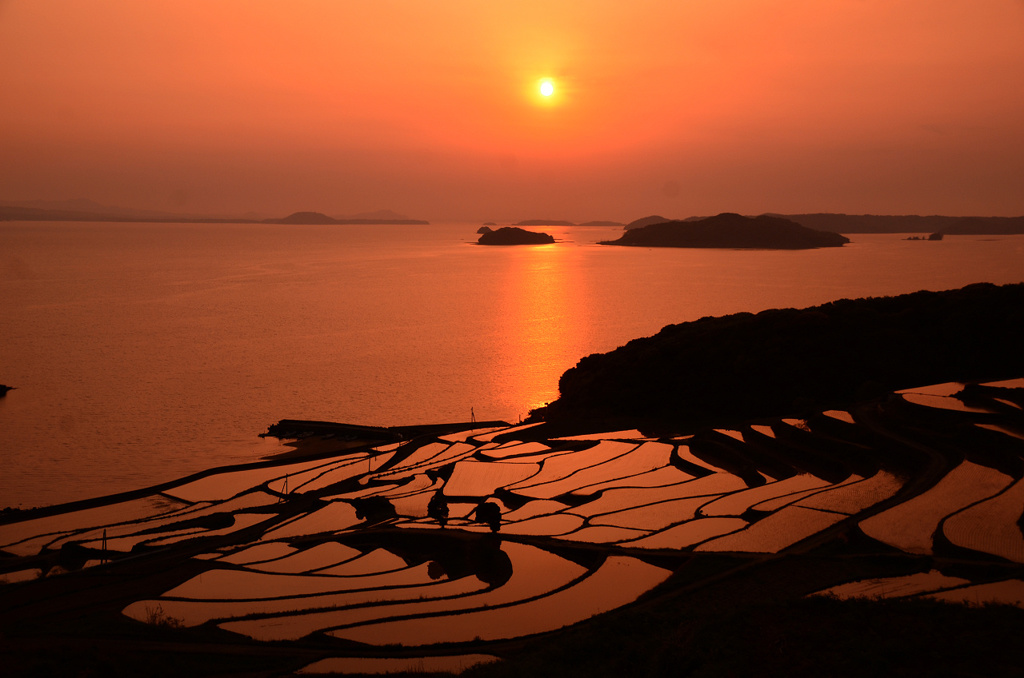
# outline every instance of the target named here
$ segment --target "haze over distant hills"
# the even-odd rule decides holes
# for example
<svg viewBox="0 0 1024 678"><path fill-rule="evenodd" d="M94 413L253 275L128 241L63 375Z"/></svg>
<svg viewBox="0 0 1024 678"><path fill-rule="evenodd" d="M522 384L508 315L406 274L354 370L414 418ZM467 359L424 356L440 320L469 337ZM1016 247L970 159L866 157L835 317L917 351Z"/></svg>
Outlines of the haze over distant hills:
<svg viewBox="0 0 1024 678"><path fill-rule="evenodd" d="M428 221L410 219L389 210L384 210L379 212L365 213L378 216L362 216L342 217L334 218L318 212L296 212L284 218L264 219L263 223L316 225L317 224L428 224Z"/></svg>
<svg viewBox="0 0 1024 678"><path fill-rule="evenodd" d="M413 219L388 209L342 216L331 217L321 213L309 211L296 212L284 218L270 218L250 212L239 215L186 214L151 210L142 210L101 204L89 199L80 198L56 201L43 200L27 201L0 201L0 221L71 221L189 223L258 223L329 224L425 224L430 222Z"/></svg>

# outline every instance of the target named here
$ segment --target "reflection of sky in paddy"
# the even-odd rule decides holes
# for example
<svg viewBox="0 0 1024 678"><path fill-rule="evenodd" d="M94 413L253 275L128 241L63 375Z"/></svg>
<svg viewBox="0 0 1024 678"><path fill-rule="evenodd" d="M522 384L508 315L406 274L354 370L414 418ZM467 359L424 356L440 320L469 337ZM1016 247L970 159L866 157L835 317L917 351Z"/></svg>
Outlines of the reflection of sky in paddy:
<svg viewBox="0 0 1024 678"><path fill-rule="evenodd" d="M505 533L517 535L555 536L564 535L577 529L583 525L584 521L582 517L566 513L554 515L543 515L506 525L502 528Z"/></svg>
<svg viewBox="0 0 1024 678"><path fill-rule="evenodd" d="M692 520L696 515L697 510L708 501L707 497L690 497L692 498L670 500L593 516L589 520L589 525L605 525L653 530L661 529L673 524L688 520Z"/></svg>
<svg viewBox="0 0 1024 678"><path fill-rule="evenodd" d="M359 551L351 547L335 542L324 542L307 549L299 551L280 543L266 546L273 546L290 548L291 552L272 560L268 559L264 562L249 565L250 569L274 573L300 573L315 570L346 561L361 555ZM225 557L222 562L228 561ZM269 552L276 549L268 549Z"/></svg>
<svg viewBox="0 0 1024 678"><path fill-rule="evenodd" d="M761 502L803 491L818 489L830 486L828 482L809 474L803 474L768 483L764 485L735 492L710 502L702 508L702 514L706 516L739 516L752 506Z"/></svg>
<svg viewBox="0 0 1024 678"><path fill-rule="evenodd" d="M367 476L365 481L370 482L382 480L387 481L393 481L419 474L457 460L473 453L475 447L467 443L429 443L418 448L407 457L392 467Z"/></svg>
<svg viewBox="0 0 1024 678"><path fill-rule="evenodd" d="M832 595L841 599L858 598L896 598L941 590L970 584L970 580L943 575L938 569L904 576L894 577L865 579L829 588L818 592L813 595Z"/></svg>
<svg viewBox="0 0 1024 678"><path fill-rule="evenodd" d="M612 441L605 441L589 449L569 454L548 458L542 462L540 472L524 481L508 486L508 489L528 497L549 499L577 488L579 484L574 481L563 483L556 482L585 473L596 466L627 453L638 446L634 443L623 443Z"/></svg>
<svg viewBox="0 0 1024 678"><path fill-rule="evenodd" d="M660 502L690 498L700 498L696 505L699 506L708 503L718 496L747 488L746 484L739 478L730 474L720 473L663 487L639 488L625 488L605 490L598 498L572 509L574 513L585 516L595 516Z"/></svg>
<svg viewBox="0 0 1024 678"><path fill-rule="evenodd" d="M902 396L904 400L917 405L947 410L974 413L985 413L991 411L986 409L970 406L965 404L957 398L935 395L916 393L903 393Z"/></svg>
<svg viewBox="0 0 1024 678"><path fill-rule="evenodd" d="M989 499L968 507L946 519L942 527L944 535L954 544L973 550L991 554L1019 563L1024 563L1024 536L1018 523L1024 503L1024 480L1018 480L1003 492Z"/></svg>
<svg viewBox="0 0 1024 678"><path fill-rule="evenodd" d="M488 497L499 488L508 486L536 475L541 467L537 464L521 464L493 462L461 461L456 463L451 476L444 487L444 494L451 497Z"/></svg>
<svg viewBox="0 0 1024 678"><path fill-rule="evenodd" d="M362 522L356 515L356 509L347 502L335 501L309 514L304 515L267 532L265 537L269 539L281 539L300 536L334 532L340 531L354 526Z"/></svg>
<svg viewBox="0 0 1024 678"><path fill-rule="evenodd" d="M990 603L1015 605L1019 607L1024 606L1024 581L1017 579L1011 579L1002 581L975 585L950 590L932 594L927 597L945 601L978 605Z"/></svg>
<svg viewBox="0 0 1024 678"><path fill-rule="evenodd" d="M309 477L305 480L298 478L290 479L289 491L312 492L366 473L383 465L393 456L394 452L387 452L382 454L366 455L358 455L350 461L334 466L319 474Z"/></svg>
<svg viewBox="0 0 1024 678"><path fill-rule="evenodd" d="M946 475L934 486L924 493L860 522L860 527L868 536L911 553L932 554L932 536L942 519L971 504L995 495L1010 484L1011 478L1004 474L965 460Z"/></svg>
<svg viewBox="0 0 1024 678"><path fill-rule="evenodd" d="M505 459L509 457L520 457L535 454L543 454L552 451L549 446L543 443L537 442L526 442L510 441L494 447L482 447L481 451L486 457L496 459ZM564 451L558 451L556 454L564 453Z"/></svg>
<svg viewBox="0 0 1024 678"><path fill-rule="evenodd" d="M838 410L828 410L821 413L839 421L851 424L855 424L855 421L849 412Z"/></svg>
<svg viewBox="0 0 1024 678"><path fill-rule="evenodd" d="M789 506L767 516L742 531L714 539L697 547L696 551L775 553L844 519L844 515L793 506Z"/></svg>
<svg viewBox="0 0 1024 678"><path fill-rule="evenodd" d="M842 483L817 492L811 492L795 503L800 506L843 513L851 515L892 497L903 485L903 481L888 471L879 471L870 478L863 479L858 476L852 476ZM774 510L772 503L764 504L766 509Z"/></svg>
<svg viewBox="0 0 1024 678"><path fill-rule="evenodd" d="M176 501L156 499L149 497L78 511L9 524L0 526L0 548L16 555L35 555L41 546L52 541L66 532L91 528L99 528L100 533L105 526L143 519L156 515L169 515L188 506ZM135 531L139 529L136 525L129 525L125 528ZM31 542L18 544L24 540Z"/></svg>
<svg viewBox="0 0 1024 678"><path fill-rule="evenodd" d="M580 464L577 470L565 477L548 483L539 488L523 487L528 483L519 483L520 493L529 496L536 496L536 492L543 491L543 496L550 497L576 492L583 487L624 478L666 466L670 463L672 446L656 443L646 443L637 448L635 444L606 442L602 446L618 445L620 453L612 458L590 464ZM614 447L608 447L605 454L616 452ZM686 479L681 473L676 480Z"/></svg>
<svg viewBox="0 0 1024 678"><path fill-rule="evenodd" d="M248 615L277 615L301 611L334 607L354 607L382 603L399 603L468 595L484 589L487 585L475 577L464 577L458 580L432 580L424 576L429 566L425 564L412 569L414 575L423 582L418 584L401 584L386 581L379 587L347 590L342 593L333 593L331 587L304 597L284 597L279 599L237 600L178 600L165 598L160 601L141 601L130 606L123 612L132 618L145 619L147 608L159 603L165 614L181 619L185 625L192 626L204 623L213 619L223 619ZM349 612L350 617L372 615L373 608L363 612ZM401 577L393 577L394 582L402 581Z"/></svg>
<svg viewBox="0 0 1024 678"><path fill-rule="evenodd" d="M165 494L190 502L203 501L223 501L264 483L270 483L270 489L280 492L284 491L286 477L291 490L318 475L328 468L351 464L348 460L342 462L317 460L255 469L218 473L166 490Z"/></svg>
<svg viewBox="0 0 1024 678"><path fill-rule="evenodd" d="M300 638L316 630L346 625L364 623L404 615L436 614L462 610L469 610L485 606L511 605L532 597L542 595L571 583L587 573L585 568L547 551L523 544L505 542L500 546L512 563L511 579L496 588L474 595L448 600L428 600L363 608L296 615L263 620L232 622L221 624L221 628L263 640ZM431 625L445 627L455 618L445 616L445 624L441 625L434 620ZM411 639L405 643L413 644Z"/></svg>
<svg viewBox="0 0 1024 678"><path fill-rule="evenodd" d="M668 571L628 557L652 549L660 560L681 553L776 553L886 500L895 499L905 482L887 470L848 476L836 485L805 472L750 488L742 479L693 456L685 438L522 442L495 443L493 430L449 438L418 437L376 457L357 451L337 458L223 472L173 488L182 496L223 498L191 504L160 496L0 526L0 548L27 555L73 543L99 549L106 529L108 550L126 553L138 544L172 546L188 541L186 559L199 538L220 537L191 562L212 568L167 592L153 591L124 611L135 619L152 619L152 610L195 624L212 621L224 629L261 639L294 639L319 631L358 642L410 644L510 637L550 630L633 600L665 578ZM912 553L931 553L933 532L939 527L955 546L1024 563L1024 537L1016 524L1024 497L1024 482L974 462L963 462L927 491L860 522L864 535ZM906 595L931 594L1013 597L1016 583L980 589L968 581L920 576L905 579L854 582L847 590L868 592L880 587ZM978 441L1019 445L1019 438L981 422L959 413ZM498 506L502 518L497 535L474 516L482 501ZM374 497L396 512L365 510L374 522L358 517L352 499ZM865 430L840 412L823 413L846 423L828 427L827 437ZM445 529L426 507L433 498L447 499L448 519ZM764 445L774 429L763 422L741 431ZM739 455L747 444L736 429L720 429ZM24 566L5 576L8 581L38 577L39 570ZM800 435L800 446L815 445L814 428ZM771 420L777 431L804 422ZM86 566L98 564L97 552L86 552ZM782 435L771 447L784 453L787 443ZM252 537L231 535L252 525ZM275 495L288 479L288 496Z"/></svg>
<svg viewBox="0 0 1024 678"><path fill-rule="evenodd" d="M595 572L575 585L530 601L526 591L509 608L480 610L451 617L445 616L442 624L431 617L379 623L331 632L334 636L375 645L394 643L425 644L447 642L467 642L475 639L488 640L511 638L558 629L628 603L666 579L671 572L628 557L610 556ZM501 603L491 602L488 607L494 608Z"/></svg>
<svg viewBox="0 0 1024 678"><path fill-rule="evenodd" d="M707 540L742 529L747 528L748 522L740 518L726 517L712 517L693 520L663 530L649 536L634 540L623 544L630 547L650 549L679 549L686 548Z"/></svg>

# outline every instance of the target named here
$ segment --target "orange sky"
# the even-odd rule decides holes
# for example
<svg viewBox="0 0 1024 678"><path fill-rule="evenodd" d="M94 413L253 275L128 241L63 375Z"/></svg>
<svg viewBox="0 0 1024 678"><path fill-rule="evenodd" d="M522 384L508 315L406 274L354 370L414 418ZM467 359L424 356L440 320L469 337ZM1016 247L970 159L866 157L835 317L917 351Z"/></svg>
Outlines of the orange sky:
<svg viewBox="0 0 1024 678"><path fill-rule="evenodd" d="M304 209L338 215L386 208L430 220L631 219L653 213L674 217L736 211L1024 215L1024 1L1001 0L488 0L0 0L0 200L86 198L109 204L183 212L283 214ZM541 77L552 77L558 90L546 101L536 92Z"/></svg>

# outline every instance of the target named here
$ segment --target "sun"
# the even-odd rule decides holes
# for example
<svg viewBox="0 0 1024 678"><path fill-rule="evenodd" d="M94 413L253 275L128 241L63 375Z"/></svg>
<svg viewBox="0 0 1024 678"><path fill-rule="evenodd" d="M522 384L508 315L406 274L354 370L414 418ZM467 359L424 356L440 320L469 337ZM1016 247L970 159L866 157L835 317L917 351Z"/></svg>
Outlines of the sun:
<svg viewBox="0 0 1024 678"><path fill-rule="evenodd" d="M546 79L542 79L539 85L539 91L542 96L546 97L550 97L554 94L555 90L555 86L552 80L548 78L544 78Z"/></svg>

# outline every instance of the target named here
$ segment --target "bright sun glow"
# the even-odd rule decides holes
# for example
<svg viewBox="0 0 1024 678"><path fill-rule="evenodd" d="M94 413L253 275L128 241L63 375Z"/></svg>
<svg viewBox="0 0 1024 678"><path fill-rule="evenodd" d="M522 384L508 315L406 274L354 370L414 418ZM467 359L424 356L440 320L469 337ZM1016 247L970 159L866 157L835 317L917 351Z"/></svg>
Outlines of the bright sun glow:
<svg viewBox="0 0 1024 678"><path fill-rule="evenodd" d="M540 86L540 92L542 96L549 97L553 94L555 89L554 84L550 79L546 79L541 81Z"/></svg>

